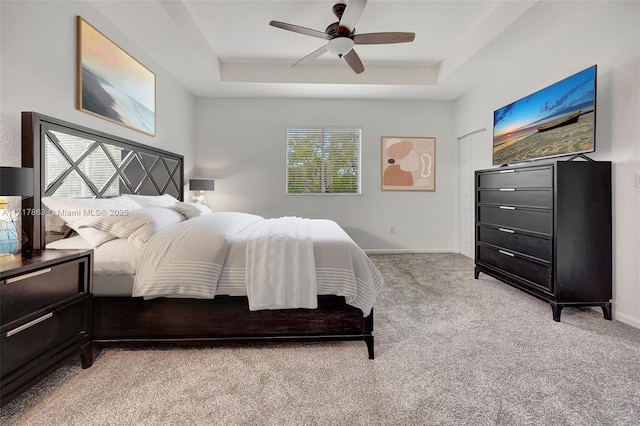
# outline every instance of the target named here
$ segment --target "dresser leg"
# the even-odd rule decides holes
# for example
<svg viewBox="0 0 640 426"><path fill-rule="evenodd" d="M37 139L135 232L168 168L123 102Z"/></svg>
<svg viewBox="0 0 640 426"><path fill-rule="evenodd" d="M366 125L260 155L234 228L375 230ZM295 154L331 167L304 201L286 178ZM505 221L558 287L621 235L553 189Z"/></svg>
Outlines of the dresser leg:
<svg viewBox="0 0 640 426"><path fill-rule="evenodd" d="M372 336L364 336L364 339L367 346L369 359L374 359L374 336L370 335Z"/></svg>
<svg viewBox="0 0 640 426"><path fill-rule="evenodd" d="M474 279L478 279L479 277L480 271L476 268L474 268Z"/></svg>
<svg viewBox="0 0 640 426"><path fill-rule="evenodd" d="M602 306L603 314L605 319L608 320L612 320L612 310L611 312L612 307L611 303L604 303Z"/></svg>
<svg viewBox="0 0 640 426"><path fill-rule="evenodd" d="M551 307L552 309L553 317L554 321L559 322L560 322L561 310L562 312L563 305L558 304L553 302L550 302Z"/></svg>
<svg viewBox="0 0 640 426"><path fill-rule="evenodd" d="M92 366L93 360L93 349L91 343L87 343L82 347L82 351L80 355L81 364L83 369L86 369Z"/></svg>

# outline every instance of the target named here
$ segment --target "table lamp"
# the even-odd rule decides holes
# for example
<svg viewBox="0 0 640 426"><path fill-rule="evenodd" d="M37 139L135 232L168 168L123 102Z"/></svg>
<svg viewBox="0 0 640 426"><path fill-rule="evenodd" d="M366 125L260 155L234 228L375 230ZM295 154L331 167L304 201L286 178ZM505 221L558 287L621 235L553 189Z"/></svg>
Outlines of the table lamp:
<svg viewBox="0 0 640 426"><path fill-rule="evenodd" d="M194 198L195 202L201 204L206 205L206 201L204 195L204 191L214 191L214 179L189 179L189 190L195 190L199 191L199 195Z"/></svg>
<svg viewBox="0 0 640 426"><path fill-rule="evenodd" d="M20 242L25 242L14 214L8 207L8 201L6 197L13 196L20 196L24 198L33 196L33 169L29 168L11 167L2 166L0 169L0 256L8 256L16 254L19 250Z"/></svg>

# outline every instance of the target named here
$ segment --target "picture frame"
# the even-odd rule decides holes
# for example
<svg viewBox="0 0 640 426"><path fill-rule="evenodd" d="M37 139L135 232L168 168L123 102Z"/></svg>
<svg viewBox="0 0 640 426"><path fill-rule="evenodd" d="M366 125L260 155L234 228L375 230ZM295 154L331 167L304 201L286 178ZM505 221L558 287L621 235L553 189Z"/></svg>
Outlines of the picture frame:
<svg viewBox="0 0 640 426"><path fill-rule="evenodd" d="M80 16L77 16L77 108L82 111L151 136L156 136L156 77L154 73L130 55Z"/></svg>
<svg viewBox="0 0 640 426"><path fill-rule="evenodd" d="M381 173L382 191L420 191L435 192L436 188L436 137L413 137L381 136Z"/></svg>

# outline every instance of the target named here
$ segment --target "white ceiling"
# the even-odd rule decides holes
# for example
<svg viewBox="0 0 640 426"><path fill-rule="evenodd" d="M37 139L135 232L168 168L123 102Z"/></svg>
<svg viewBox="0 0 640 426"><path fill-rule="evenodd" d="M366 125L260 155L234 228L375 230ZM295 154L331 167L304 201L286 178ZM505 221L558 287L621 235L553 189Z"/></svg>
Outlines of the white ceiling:
<svg viewBox="0 0 640 426"><path fill-rule="evenodd" d="M311 63L292 68L292 64L323 45L323 40L271 27L268 22L276 20L322 31L336 19L332 12L333 0L319 1L298 0L278 1L160 0L126 1L87 0L126 36L172 75L196 96L239 97L257 96L331 98L424 99L454 99L480 82L483 75L477 63L472 67L469 62L480 55L496 37L529 10L537 1L506 0L434 1L369 0L357 25L357 33L396 31L416 33L415 42L390 45L357 45L356 49L365 67L365 73L356 75L344 61L327 53Z"/></svg>

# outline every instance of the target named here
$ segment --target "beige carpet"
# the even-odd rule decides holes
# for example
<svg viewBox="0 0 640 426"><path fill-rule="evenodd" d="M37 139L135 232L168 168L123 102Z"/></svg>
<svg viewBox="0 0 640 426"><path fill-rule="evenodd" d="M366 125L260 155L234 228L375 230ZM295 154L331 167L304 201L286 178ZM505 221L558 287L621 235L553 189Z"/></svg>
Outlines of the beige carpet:
<svg viewBox="0 0 640 426"><path fill-rule="evenodd" d="M241 345L224 347L140 350L109 349L101 352L93 367L83 371L75 359L1 410L1 424L52 425L391 425L472 424L637 425L640 414L640 330L615 321L605 321L600 313L590 309L563 309L561 324L553 321L549 305L486 276L473 280L473 261L455 254L371 255L385 276L386 286L375 307L376 360L368 360L364 342Z"/></svg>

